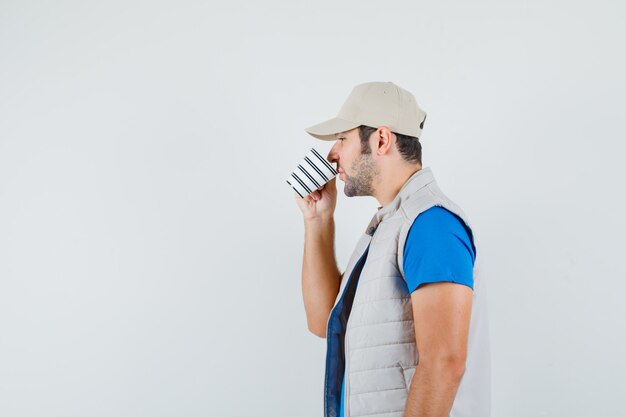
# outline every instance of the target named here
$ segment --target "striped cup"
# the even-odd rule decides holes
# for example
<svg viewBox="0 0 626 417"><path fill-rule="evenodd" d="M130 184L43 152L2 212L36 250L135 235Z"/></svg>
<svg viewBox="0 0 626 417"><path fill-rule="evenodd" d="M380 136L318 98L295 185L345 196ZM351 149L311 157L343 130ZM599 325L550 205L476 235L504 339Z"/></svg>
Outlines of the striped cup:
<svg viewBox="0 0 626 417"><path fill-rule="evenodd" d="M291 173L286 182L303 198L319 188L337 175L337 172L331 164L315 149L311 148L302 161L298 165L296 169Z"/></svg>

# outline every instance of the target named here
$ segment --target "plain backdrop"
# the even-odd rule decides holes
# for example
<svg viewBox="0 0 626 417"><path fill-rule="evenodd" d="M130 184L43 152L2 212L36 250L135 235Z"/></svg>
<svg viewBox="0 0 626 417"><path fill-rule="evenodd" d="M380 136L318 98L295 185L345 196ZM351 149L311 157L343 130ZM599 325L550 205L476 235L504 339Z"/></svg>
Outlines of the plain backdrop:
<svg viewBox="0 0 626 417"><path fill-rule="evenodd" d="M625 393L626 243L624 144L626 5L620 1L267 1L263 2L117 1L0 1L0 415L8 417L261 416L322 416L325 341L307 332L301 289L304 221L285 178L310 147L326 155L332 144L307 136L303 128L335 116L354 84L370 81L391 81L413 92L428 115L422 138L424 166L430 166L444 192L464 209L473 226L488 288L493 359L493 417L618 415ZM341 271L378 205L372 197L347 198L337 180L336 255Z"/></svg>

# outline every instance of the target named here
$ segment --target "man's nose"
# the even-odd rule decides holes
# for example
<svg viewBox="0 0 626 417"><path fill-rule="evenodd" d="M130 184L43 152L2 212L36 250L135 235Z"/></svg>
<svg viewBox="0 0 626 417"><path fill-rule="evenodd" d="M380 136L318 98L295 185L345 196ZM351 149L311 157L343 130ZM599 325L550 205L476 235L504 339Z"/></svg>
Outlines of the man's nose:
<svg viewBox="0 0 626 417"><path fill-rule="evenodd" d="M338 161L338 155L336 147L336 143L330 150L327 156L327 160L332 163L334 163Z"/></svg>

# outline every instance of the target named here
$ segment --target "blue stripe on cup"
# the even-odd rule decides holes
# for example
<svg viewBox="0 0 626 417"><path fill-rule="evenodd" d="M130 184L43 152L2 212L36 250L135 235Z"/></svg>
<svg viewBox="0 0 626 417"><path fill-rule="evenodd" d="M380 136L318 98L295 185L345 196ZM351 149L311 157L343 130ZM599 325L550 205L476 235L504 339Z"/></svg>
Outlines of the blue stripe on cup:
<svg viewBox="0 0 626 417"><path fill-rule="evenodd" d="M315 180L314 176L310 174L300 165L298 165L298 169L315 185L316 189L322 186L324 184L321 184L317 181Z"/></svg>
<svg viewBox="0 0 626 417"><path fill-rule="evenodd" d="M337 173L337 171L332 167L328 161L324 158L313 148L311 150L315 155L331 172L336 175Z"/></svg>
<svg viewBox="0 0 626 417"><path fill-rule="evenodd" d="M298 193L300 197L304 198L306 196L304 196L300 193L296 187L292 186L292 184L288 181L290 180L286 180L287 184L288 184Z"/></svg>
<svg viewBox="0 0 626 417"><path fill-rule="evenodd" d="M329 181L330 179L323 173L321 169L316 166L315 165L308 157L305 157L305 162L307 162L309 166L317 172L324 180L325 181Z"/></svg>

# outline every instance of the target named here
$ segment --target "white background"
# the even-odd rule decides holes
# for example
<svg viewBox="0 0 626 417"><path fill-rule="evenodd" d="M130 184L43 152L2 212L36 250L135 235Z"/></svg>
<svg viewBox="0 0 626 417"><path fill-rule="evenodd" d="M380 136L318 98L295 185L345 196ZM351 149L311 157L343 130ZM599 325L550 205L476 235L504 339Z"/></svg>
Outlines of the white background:
<svg viewBox="0 0 626 417"><path fill-rule="evenodd" d="M368 81L392 81L413 92L428 115L422 139L424 166L431 167L443 191L462 207L472 222L489 289L493 360L493 416L607 416L621 413L626 373L624 321L626 206L624 183L626 61L624 54L626 7L622 1L547 1L315 2L293 1L240 2L70 1L1 1L0 6L0 416L321 416L325 341L308 333L301 296L302 216L284 179L312 145L325 155L333 143L311 139L302 129L334 116L354 85ZM378 205L372 197L346 198L339 180L336 255L341 270Z"/></svg>

